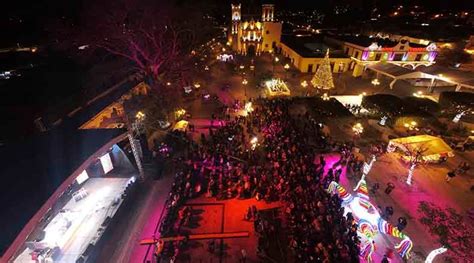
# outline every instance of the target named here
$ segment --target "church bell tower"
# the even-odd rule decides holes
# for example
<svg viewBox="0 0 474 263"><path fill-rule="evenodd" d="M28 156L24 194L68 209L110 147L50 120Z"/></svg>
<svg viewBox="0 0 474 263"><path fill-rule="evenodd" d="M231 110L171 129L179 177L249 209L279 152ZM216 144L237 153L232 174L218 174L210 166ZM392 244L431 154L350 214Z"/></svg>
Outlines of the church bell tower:
<svg viewBox="0 0 474 263"><path fill-rule="evenodd" d="M273 22L274 20L274 5L272 4L263 4L262 7L262 22Z"/></svg>
<svg viewBox="0 0 474 263"><path fill-rule="evenodd" d="M241 4L235 4L237 5L231 4L232 18L232 22L231 33L232 35L236 35L238 33L238 29L241 19Z"/></svg>

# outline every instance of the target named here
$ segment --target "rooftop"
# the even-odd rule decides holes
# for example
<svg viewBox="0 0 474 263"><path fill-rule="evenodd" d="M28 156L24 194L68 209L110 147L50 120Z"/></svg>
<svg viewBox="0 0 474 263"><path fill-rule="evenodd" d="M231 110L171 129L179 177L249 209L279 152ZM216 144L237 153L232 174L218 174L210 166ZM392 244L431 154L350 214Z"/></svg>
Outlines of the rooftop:
<svg viewBox="0 0 474 263"><path fill-rule="evenodd" d="M126 130L118 129L102 130L73 130L69 131L59 130L54 130L41 135L23 140L17 143L13 143L0 148L0 157L2 161L0 172L3 176L0 193L0 205L4 216L0 217L0 223L2 227L0 231L0 255L4 254L7 249L29 221L47 201L61 184L91 156L112 140L124 134Z"/></svg>
<svg viewBox="0 0 474 263"><path fill-rule="evenodd" d="M309 36L299 35L283 35L281 41L284 44L296 52L303 57L308 58L323 58L328 48L330 49L330 58L349 58L343 51L333 46L328 44L323 41L324 37L321 35L313 35Z"/></svg>
<svg viewBox="0 0 474 263"><path fill-rule="evenodd" d="M337 36L333 36L333 38L360 46L365 47L369 47L372 43L376 42L378 45L383 47L384 48L389 48L394 47L399 43L386 38L372 38L368 36L360 35L335 35ZM426 47L426 45L417 44L415 43L409 43L409 47L415 48Z"/></svg>

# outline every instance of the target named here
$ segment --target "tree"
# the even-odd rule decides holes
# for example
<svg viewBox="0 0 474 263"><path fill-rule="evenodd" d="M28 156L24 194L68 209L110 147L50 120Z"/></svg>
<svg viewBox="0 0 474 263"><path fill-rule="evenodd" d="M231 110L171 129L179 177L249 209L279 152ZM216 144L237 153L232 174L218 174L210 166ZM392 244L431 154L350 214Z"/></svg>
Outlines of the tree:
<svg viewBox="0 0 474 263"><path fill-rule="evenodd" d="M407 146L406 147L407 150L406 153L409 157L409 162L410 166L409 171L406 182L409 185L413 184L412 183L412 179L414 171L417 165L421 163L423 160L422 155L429 149L427 148L422 146L412 149L411 147Z"/></svg>
<svg viewBox="0 0 474 263"><path fill-rule="evenodd" d="M114 55L129 59L134 65L136 70L142 73L152 81L153 87L166 75L182 78L185 72L191 68L187 63L191 56L191 51L194 46L201 43L208 27L203 19L203 15L197 10L189 6L170 3L166 1L138 0L119 0L105 6L106 12L92 12L87 16L87 20L83 28L82 37L90 41L90 45L100 48Z"/></svg>
<svg viewBox="0 0 474 263"><path fill-rule="evenodd" d="M330 89L334 88L334 83L333 81L331 67L329 59L329 49L327 49L327 51L322 63L316 72L314 76L311 81L312 85L316 88L323 89Z"/></svg>
<svg viewBox="0 0 474 263"><path fill-rule="evenodd" d="M413 147L408 143L401 143L397 145L396 146L389 143L388 152L390 152L394 151L396 147L400 148L408 158L409 164L409 170L406 182L409 185L413 184L412 183L412 179L414 172L415 169L417 165L423 162L423 155L428 149L428 147L422 145L414 147Z"/></svg>
<svg viewBox="0 0 474 263"><path fill-rule="evenodd" d="M463 48L463 46L457 45L455 48L451 49L442 49L440 53L440 63L452 66L454 66L457 64L469 63L473 60L472 59L471 55L465 52Z"/></svg>
<svg viewBox="0 0 474 263"><path fill-rule="evenodd" d="M181 97L177 92L185 83L189 83L194 69L192 50L196 47L208 41L213 35L213 22L202 11L207 9L199 3L183 0L158 1L154 0L125 0L105 1L85 0L81 11L76 19L57 22L53 29L62 48L66 49L78 59L87 58L97 60L98 57L105 57L128 62L123 64L125 74L139 73L150 87L153 98L158 98L155 103L139 103L140 110L146 110L147 105L153 105L153 109L147 111L156 113L158 108L163 112L154 117L162 116L178 105ZM151 120L153 116L147 115L147 120ZM118 71L115 67L114 73Z"/></svg>
<svg viewBox="0 0 474 263"><path fill-rule="evenodd" d="M439 243L448 249L447 254L451 257L451 261L446 258L444 262L470 262L474 256L474 242L473 244L474 236L474 230L471 224L466 224L463 216L457 213L453 208L443 209L429 202L421 201L418 207L418 212L420 212L419 221L428 228L431 234L438 238Z"/></svg>

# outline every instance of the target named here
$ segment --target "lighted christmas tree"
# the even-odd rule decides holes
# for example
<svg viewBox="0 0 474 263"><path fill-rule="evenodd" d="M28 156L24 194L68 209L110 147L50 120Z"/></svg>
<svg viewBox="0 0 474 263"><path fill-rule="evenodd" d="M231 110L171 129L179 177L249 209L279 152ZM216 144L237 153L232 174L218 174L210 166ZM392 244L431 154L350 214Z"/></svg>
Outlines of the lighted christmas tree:
<svg viewBox="0 0 474 263"><path fill-rule="evenodd" d="M317 70L314 76L311 81L312 85L316 88L323 89L330 89L334 88L334 86L329 58L329 49L327 49L327 51L322 63L318 69Z"/></svg>

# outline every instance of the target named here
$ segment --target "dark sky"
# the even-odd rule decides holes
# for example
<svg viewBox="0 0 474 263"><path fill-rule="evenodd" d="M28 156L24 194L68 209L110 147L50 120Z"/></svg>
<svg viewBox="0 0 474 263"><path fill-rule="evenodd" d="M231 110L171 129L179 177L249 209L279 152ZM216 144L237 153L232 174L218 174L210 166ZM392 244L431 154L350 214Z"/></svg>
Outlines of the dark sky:
<svg viewBox="0 0 474 263"><path fill-rule="evenodd" d="M85 0L26 0L22 1L5 1L0 9L0 26L2 29L2 39L0 39L0 47L5 40L21 38L21 34L25 38L30 34L32 39L36 39L36 35L42 35L44 27L52 19L63 16L73 16L80 12L82 4ZM317 9L318 11L331 10L333 5L340 4L347 4L357 10L372 9L375 5L381 9L389 9L396 5L419 5L429 10L474 10L474 0L263 0L266 1L275 2L278 10L286 9L299 10ZM204 2L210 4L223 12L228 11L230 2L240 0L155 0L158 1L186 1L194 3L199 2ZM115 0L98 0L101 1L117 1ZM244 2L252 0L242 0ZM252 1L259 2L259 0Z"/></svg>

